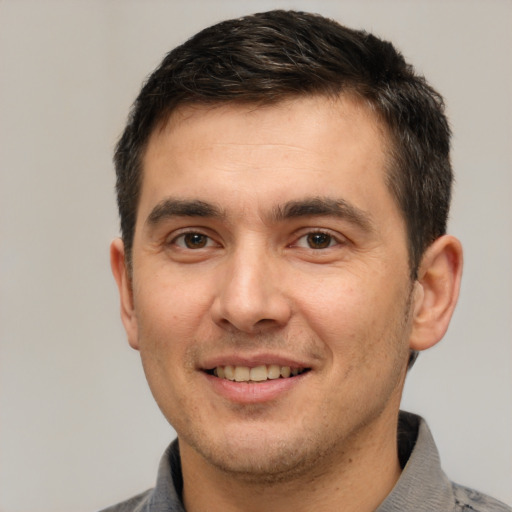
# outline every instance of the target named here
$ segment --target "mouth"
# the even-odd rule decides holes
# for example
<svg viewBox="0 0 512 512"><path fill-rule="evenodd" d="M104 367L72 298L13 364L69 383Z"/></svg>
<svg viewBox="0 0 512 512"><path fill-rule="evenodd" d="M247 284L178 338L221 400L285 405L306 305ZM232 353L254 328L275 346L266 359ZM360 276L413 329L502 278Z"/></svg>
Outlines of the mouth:
<svg viewBox="0 0 512 512"><path fill-rule="evenodd" d="M246 366L237 366L233 365L219 366L206 371L207 374L214 376L220 379L237 382L246 382L250 383L281 379L289 379L310 371L310 368L293 367L287 366L281 366L274 363L269 365L260 365L252 367Z"/></svg>

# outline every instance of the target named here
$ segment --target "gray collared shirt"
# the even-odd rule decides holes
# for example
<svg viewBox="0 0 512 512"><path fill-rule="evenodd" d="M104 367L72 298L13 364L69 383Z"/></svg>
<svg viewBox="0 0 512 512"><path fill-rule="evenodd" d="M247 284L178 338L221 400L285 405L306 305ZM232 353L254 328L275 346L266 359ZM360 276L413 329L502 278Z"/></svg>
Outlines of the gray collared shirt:
<svg viewBox="0 0 512 512"><path fill-rule="evenodd" d="M439 455L430 431L425 421L416 415L402 412L400 416L398 438L399 454L403 470L401 476L392 491L375 512L512 512L512 508L486 495L451 482L441 469ZM147 491L124 502L104 510L103 512L186 512L180 498L183 485L178 442L174 441L168 448L161 460L155 488Z"/></svg>

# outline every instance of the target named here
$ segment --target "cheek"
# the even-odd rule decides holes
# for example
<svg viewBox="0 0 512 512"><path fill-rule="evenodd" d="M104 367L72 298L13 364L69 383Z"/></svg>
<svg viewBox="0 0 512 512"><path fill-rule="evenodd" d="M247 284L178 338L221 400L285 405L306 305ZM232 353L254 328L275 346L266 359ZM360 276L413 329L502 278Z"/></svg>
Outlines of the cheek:
<svg viewBox="0 0 512 512"><path fill-rule="evenodd" d="M184 293L183 287L165 284L160 280L153 286L147 286L136 295L136 304L140 355L149 386L156 401L167 418L174 418L175 412L186 407L184 391L190 392L194 389L189 377L196 370L188 355L190 348L201 335L201 307L200 294Z"/></svg>
<svg viewBox="0 0 512 512"><path fill-rule="evenodd" d="M299 308L309 327L321 340L331 352L333 357L343 365L369 365L377 361L387 360L391 349L400 344L398 338L403 336L403 327L405 316L406 292L402 283L397 280L391 282L378 275L365 272L356 274L339 272L306 287L297 302Z"/></svg>
<svg viewBox="0 0 512 512"><path fill-rule="evenodd" d="M297 299L298 315L299 321L306 324L305 330L310 332L322 345L329 354L328 361L336 368L343 373L348 373L353 366L358 366L364 349L363 344L368 340L368 307L365 296L361 292L361 287L353 286L343 279L338 279L332 278L315 283L305 288L304 293Z"/></svg>
<svg viewBox="0 0 512 512"><path fill-rule="evenodd" d="M360 325L367 315L368 309L373 301L371 288L365 276L360 276L342 269L335 269L321 276L317 275L304 276L301 280L301 293L295 293L297 302L304 316L308 316L311 322L327 333L334 335L338 332L347 332L353 327Z"/></svg>
<svg viewBox="0 0 512 512"><path fill-rule="evenodd" d="M198 328L205 313L208 309L208 297L207 286L196 280L185 279L177 272L170 275L163 273L156 274L151 278L142 276L141 281L145 285L137 290L134 298L139 328L139 335L141 342L151 340L165 342L170 339L178 343L190 337L194 330Z"/></svg>

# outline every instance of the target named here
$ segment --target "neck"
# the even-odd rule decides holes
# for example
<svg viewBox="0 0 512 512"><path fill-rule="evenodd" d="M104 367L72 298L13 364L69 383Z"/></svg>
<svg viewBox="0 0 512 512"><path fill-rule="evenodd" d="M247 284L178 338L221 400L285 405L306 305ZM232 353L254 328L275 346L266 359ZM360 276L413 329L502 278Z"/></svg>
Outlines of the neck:
<svg viewBox="0 0 512 512"><path fill-rule="evenodd" d="M401 473L397 451L397 415L391 418L381 417L378 425L370 425L359 431L357 435L336 450L314 467L309 468L306 474L295 474L287 478L277 478L270 482L224 472L206 461L192 448L185 444L180 444L184 482L183 497L187 512L212 511L233 512L241 510L248 512L265 510L269 512L288 510L296 512L310 511L314 507L322 511L373 512L391 491Z"/></svg>

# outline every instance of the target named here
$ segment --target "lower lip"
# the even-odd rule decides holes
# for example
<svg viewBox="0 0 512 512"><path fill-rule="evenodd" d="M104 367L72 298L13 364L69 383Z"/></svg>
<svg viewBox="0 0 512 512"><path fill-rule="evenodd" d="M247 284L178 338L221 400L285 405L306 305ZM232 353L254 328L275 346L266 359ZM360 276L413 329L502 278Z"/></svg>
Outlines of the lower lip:
<svg viewBox="0 0 512 512"><path fill-rule="evenodd" d="M279 398L301 383L310 372L306 372L294 377L276 379L259 382L237 382L219 378L208 374L204 374L213 390L227 400L241 404L257 404L271 401Z"/></svg>

